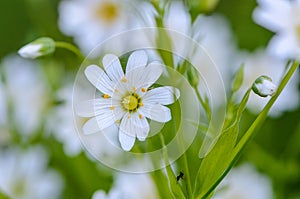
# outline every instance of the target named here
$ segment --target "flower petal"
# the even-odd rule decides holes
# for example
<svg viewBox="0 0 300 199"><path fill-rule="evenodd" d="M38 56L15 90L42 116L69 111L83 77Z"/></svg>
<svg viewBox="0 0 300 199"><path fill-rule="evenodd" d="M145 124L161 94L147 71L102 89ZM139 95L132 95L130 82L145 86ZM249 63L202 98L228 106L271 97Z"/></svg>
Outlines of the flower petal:
<svg viewBox="0 0 300 199"><path fill-rule="evenodd" d="M100 131L110 126L115 123L113 112L108 110L106 113L107 114L101 114L88 120L84 125L82 129L84 134L89 135L87 134L92 134Z"/></svg>
<svg viewBox="0 0 300 199"><path fill-rule="evenodd" d="M152 120L154 120L160 122L166 122L170 121L172 117L171 118L171 113L169 108L161 105L159 104L153 104L155 105L149 104L144 104L144 106L139 109L140 113L144 116Z"/></svg>
<svg viewBox="0 0 300 199"><path fill-rule="evenodd" d="M113 83L102 69L95 65L89 65L85 70L85 74L88 80L100 91L105 94L112 95L114 90L113 87Z"/></svg>
<svg viewBox="0 0 300 199"><path fill-rule="evenodd" d="M131 85L136 87L138 89L137 92L142 95L145 93L140 92L140 89L143 88L147 89L149 87L156 82L158 78L159 78L163 71L161 63L156 62L152 62L146 67L139 67L133 70L132 70L128 73L126 73L126 76L130 82Z"/></svg>
<svg viewBox="0 0 300 199"><path fill-rule="evenodd" d="M174 101L178 99L180 95L180 91L176 88L169 86L164 86L166 87L161 87L153 89L149 91L145 94L143 98L143 102L144 104L148 103L153 104L157 104L168 105L174 103Z"/></svg>
<svg viewBox="0 0 300 199"><path fill-rule="evenodd" d="M135 141L135 137L133 137L122 131L119 131L119 139L121 146L124 149L122 150L129 151L131 150L133 146Z"/></svg>
<svg viewBox="0 0 300 199"><path fill-rule="evenodd" d="M139 67L143 67L146 66L148 59L148 57L144 50L140 50L138 51L134 51L129 57L126 68L126 73L127 73L132 70Z"/></svg>
<svg viewBox="0 0 300 199"><path fill-rule="evenodd" d="M76 105L75 107L75 111L78 116L83 117L89 117L96 116L102 113L104 111L101 109L107 109L106 112L112 105L112 100L110 99L106 99L100 98L98 99L94 99L83 101Z"/></svg>
<svg viewBox="0 0 300 199"><path fill-rule="evenodd" d="M105 70L112 81L117 82L121 81L121 80L124 76L124 72L123 72L119 58L115 55L111 54L106 54L108 55L105 55L102 61L103 65L105 69Z"/></svg>

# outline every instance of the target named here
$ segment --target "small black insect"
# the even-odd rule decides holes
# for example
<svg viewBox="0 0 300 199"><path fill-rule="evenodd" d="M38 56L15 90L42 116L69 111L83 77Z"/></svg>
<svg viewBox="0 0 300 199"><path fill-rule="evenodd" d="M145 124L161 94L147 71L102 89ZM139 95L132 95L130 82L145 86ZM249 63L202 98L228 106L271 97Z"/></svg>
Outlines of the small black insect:
<svg viewBox="0 0 300 199"><path fill-rule="evenodd" d="M179 175L176 177L177 182L181 179L183 179L184 173L180 171Z"/></svg>

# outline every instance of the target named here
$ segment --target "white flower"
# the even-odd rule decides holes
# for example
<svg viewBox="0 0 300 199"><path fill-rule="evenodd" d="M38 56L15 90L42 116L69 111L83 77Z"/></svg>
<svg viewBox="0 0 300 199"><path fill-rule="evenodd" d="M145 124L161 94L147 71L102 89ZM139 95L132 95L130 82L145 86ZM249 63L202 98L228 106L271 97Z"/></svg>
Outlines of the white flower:
<svg viewBox="0 0 300 199"><path fill-rule="evenodd" d="M255 81L252 86L252 90L257 94L262 97L265 97L274 95L277 89L277 87L276 85L272 83L272 79L270 77L263 75L259 77L255 80Z"/></svg>
<svg viewBox="0 0 300 199"><path fill-rule="evenodd" d="M18 52L20 55L21 56L25 58L29 58L34 59L41 56L47 55L54 52L55 50L55 43L51 38L47 38L43 37L45 38L40 38L28 44L21 48Z"/></svg>
<svg viewBox="0 0 300 199"><path fill-rule="evenodd" d="M141 141L145 140L149 132L149 126L147 118L160 122L167 122L172 119L170 109L162 105L168 105L173 103L179 96L179 90L175 88L168 86L150 89L150 86L155 83L162 73L163 70L160 64L153 62L147 64L148 58L144 51L135 51L129 57L126 68L126 73L124 74L119 60L117 56L110 54L106 55L102 60L105 72L96 65L92 65L86 68L85 73L87 78L103 95L103 97L85 101L78 105L76 111L79 116L88 117L93 117L83 125L83 133L90 134L105 129L117 123L120 123L119 134L119 140L123 149L127 151L133 147L136 137Z"/></svg>
<svg viewBox="0 0 300 199"><path fill-rule="evenodd" d="M253 16L255 21L259 24L267 28L276 33L270 42L269 49L271 53L284 59L300 59L300 0L287 1L285 0L258 0L259 6L254 12Z"/></svg>
<svg viewBox="0 0 300 199"><path fill-rule="evenodd" d="M166 13L164 17L164 26L169 29L185 35L198 43L202 48L191 45L190 40L178 40L178 36L170 31L170 35L172 40L173 48L177 52L179 52L181 57L174 57L175 63L174 62L175 67L182 62L177 59L189 58L192 63L198 63L201 68L201 74L204 79L215 79L217 74L215 73L211 73L211 68L216 66L222 78L225 88L230 82L230 69L237 65L235 54L236 48L234 39L228 23L225 18L220 15L213 15L209 16L199 15L193 23L192 22L191 17L187 9L181 1L170 1L169 5L166 10ZM224 100L224 92L220 91L223 87L216 81L209 82L211 90L207 91L207 85L202 85L204 81L200 81L199 89L202 93L206 92L209 97L211 92L215 92L214 100L211 102L216 106L224 105L225 101Z"/></svg>
<svg viewBox="0 0 300 199"><path fill-rule="evenodd" d="M124 198L137 199L144 198L151 199L155 199L159 198L157 191L154 184L149 175L145 174L130 174L118 173L115 179L115 184L112 188L108 194L101 190L96 191L93 195L92 199L117 199Z"/></svg>
<svg viewBox="0 0 300 199"><path fill-rule="evenodd" d="M144 26L149 17L146 20L141 18L146 15L149 10L150 3L142 2L144 1L128 0L130 1L124 0L123 1L117 0L79 0L69 1L65 0L60 3L59 10L59 27L66 35L73 36L75 41L86 55L96 46L110 37L127 30ZM130 45L130 41L119 40L115 41L115 45L110 47L115 49L116 51L123 46L124 47ZM131 35L136 39L137 35Z"/></svg>
<svg viewBox="0 0 300 199"><path fill-rule="evenodd" d="M63 87L57 92L59 100L64 101L56 107L52 109L52 111L47 120L47 127L54 135L57 140L63 143L64 152L69 156L73 156L77 155L82 151L82 147L78 136L74 126L73 116L72 103L72 97L73 87L71 84L67 84L67 85Z"/></svg>
<svg viewBox="0 0 300 199"><path fill-rule="evenodd" d="M244 164L236 168L231 170L229 174L225 178L219 186L217 190L213 199L230 199L234 198L243 199L272 199L274 198L271 181L268 177L257 172L253 166L249 164Z"/></svg>
<svg viewBox="0 0 300 199"><path fill-rule="evenodd" d="M0 152L0 177L0 190L2 190L10 197L16 199L38 199L42 198L47 199L52 199L59 198L60 194L63 189L63 182L61 177L58 173L53 170L47 169L47 160L48 162L47 154L43 147L33 147L26 151L22 151L18 149L9 148Z"/></svg>
<svg viewBox="0 0 300 199"><path fill-rule="evenodd" d="M241 91L238 93L241 98L249 87L250 88L253 83L259 76L264 75L271 77L275 85L279 84L285 70L285 62L269 55L265 51L261 50L258 50L252 54L245 52L241 55L241 60L245 63L244 74L244 81L242 85ZM299 77L295 74L293 76L272 107L270 111L270 116L274 116L273 117L281 115L284 111L293 110L299 106L299 94L298 87ZM263 98L256 95L251 95L247 104L247 106L251 111L258 114L269 100L269 98Z"/></svg>
<svg viewBox="0 0 300 199"><path fill-rule="evenodd" d="M45 109L48 101L48 89L45 83L45 78L43 75L39 65L27 59L23 59L18 56L11 55L5 58L1 64L3 68L5 79L6 77L6 86L7 96L8 102L13 106L12 112L13 120L9 120L9 125L13 125L22 134L27 136L31 135L40 127L42 119L42 113Z"/></svg>

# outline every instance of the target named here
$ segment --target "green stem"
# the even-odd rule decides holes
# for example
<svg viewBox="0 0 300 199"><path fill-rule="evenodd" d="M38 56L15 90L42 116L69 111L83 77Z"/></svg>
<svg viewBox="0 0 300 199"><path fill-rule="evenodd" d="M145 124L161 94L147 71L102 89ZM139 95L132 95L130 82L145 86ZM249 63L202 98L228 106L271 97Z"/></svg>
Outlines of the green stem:
<svg viewBox="0 0 300 199"><path fill-rule="evenodd" d="M82 61L84 61L85 57L77 47L69 43L61 41L56 41L55 43L55 47L58 48L62 48L68 50L72 52Z"/></svg>
<svg viewBox="0 0 300 199"><path fill-rule="evenodd" d="M258 116L244 135L233 150L230 163L229 165L222 175L211 187L203 196L202 198L200 194L197 198L198 199L199 199L208 197L211 193L217 186L227 174L233 166L239 157L241 153L245 148L249 142L254 136L255 131L259 129L267 117L269 111L285 87L292 76L296 70L298 68L299 64L298 62L294 62L282 80L275 95L271 98L260 114Z"/></svg>
<svg viewBox="0 0 300 199"><path fill-rule="evenodd" d="M211 121L211 112L210 108L206 102L205 102L201 96L201 95L198 89L196 88L198 87L194 87L194 89L196 93L197 97L205 111L206 112L208 121Z"/></svg>

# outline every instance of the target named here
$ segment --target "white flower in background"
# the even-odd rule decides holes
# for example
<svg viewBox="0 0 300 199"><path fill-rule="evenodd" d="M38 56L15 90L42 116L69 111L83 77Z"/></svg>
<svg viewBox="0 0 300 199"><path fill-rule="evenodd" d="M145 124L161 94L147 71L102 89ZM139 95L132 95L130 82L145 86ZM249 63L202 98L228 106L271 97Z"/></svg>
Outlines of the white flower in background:
<svg viewBox="0 0 300 199"><path fill-rule="evenodd" d="M143 198L151 199L155 199L159 198L159 196L155 187L155 185L152 180L150 176L146 174L130 174L118 173L115 179L115 184L109 192L108 194L101 190L95 192L92 198L93 199L139 199Z"/></svg>
<svg viewBox="0 0 300 199"><path fill-rule="evenodd" d="M276 33L276 35L272 38L268 47L271 53L284 59L300 59L300 0L286 1L288 0L258 0L259 7L254 11L253 16L255 21L259 24L267 28Z"/></svg>
<svg viewBox="0 0 300 199"><path fill-rule="evenodd" d="M47 154L42 147L34 147L24 151L17 149L9 148L0 152L0 177L0 190L3 190L5 194L12 198L17 199L54 199L59 198L60 194L63 189L63 182L61 177L58 173L53 170L47 169L47 163L48 159Z"/></svg>
<svg viewBox="0 0 300 199"><path fill-rule="evenodd" d="M223 16L219 15L213 15L209 16L199 15L193 23L192 23L190 15L187 8L184 6L183 2L177 1L170 1L170 3L166 10L166 13L164 17L164 26L169 29L185 35L198 42L202 48L196 48L191 45L190 41L178 40L177 34L171 34L172 42L176 51L180 52L181 56L185 58L189 58L194 63L200 63L202 75L205 79L216 79L216 74L214 73L211 77L210 67L216 66L222 78L225 88L230 84L230 72L231 68L237 66L237 58L235 57L236 51L236 47L232 32L231 32L229 24ZM207 93L215 91L216 95L221 95L225 92L220 92L221 87L216 81L215 85L210 85L213 90L207 91ZM224 105L223 96L216 98L221 100L216 100L214 106ZM199 85L199 89L202 93L206 91L205 85ZM175 66L180 63L179 57L174 57L175 62ZM200 83L204 84L200 79ZM211 61L215 64L213 66Z"/></svg>
<svg viewBox="0 0 300 199"><path fill-rule="evenodd" d="M244 74L244 81L240 92L239 93L241 98L249 87L250 88L253 83L259 76L264 75L270 77L275 85L279 85L280 81L283 76L285 69L285 62L277 58L272 57L262 50L258 50L252 54L244 52L241 56L241 60L245 63ZM299 77L295 73L289 82L286 87L281 94L272 107L270 111L270 116L279 116L285 111L293 110L299 106L299 93L298 89ZM259 113L269 100L269 97L263 98L257 95L251 95L247 104L247 106L251 111L255 113Z"/></svg>
<svg viewBox="0 0 300 199"><path fill-rule="evenodd" d="M252 86L252 90L257 94L262 97L272 96L276 93L277 87L276 85L272 83L272 79L270 77L263 75L259 77L255 80L255 81Z"/></svg>
<svg viewBox="0 0 300 199"><path fill-rule="evenodd" d="M112 36L127 30L144 26L146 22L152 24L149 17L144 17L151 8L149 2L130 0L77 0L69 1L65 0L60 3L59 10L59 26L63 33L70 36L73 36L75 41L86 55L95 47L102 42ZM122 44L126 46L130 45L131 41L115 41L116 46L111 46L111 48L121 48ZM136 41L137 34L132 36Z"/></svg>
<svg viewBox="0 0 300 199"><path fill-rule="evenodd" d="M53 39L44 37L42 38L40 38L24 46L18 51L19 55L25 58L29 58L33 59L37 58L41 56L47 55L53 53L55 50L55 43Z"/></svg>
<svg viewBox="0 0 300 199"><path fill-rule="evenodd" d="M55 138L63 144L64 151L67 155L72 156L78 155L82 151L82 147L74 125L73 116L72 101L73 85L69 84L61 88L57 93L58 100L62 101L62 104L57 105L49 115L47 126L48 129L54 134Z"/></svg>
<svg viewBox="0 0 300 199"><path fill-rule="evenodd" d="M48 88L45 83L45 78L43 75L39 65L29 60L23 59L18 56L11 55L5 58L1 64L3 68L4 75L6 80L6 89L8 98L8 103L11 103L13 110L12 114L13 118L13 121L8 121L9 125L13 125L18 131L24 135L28 136L35 132L39 127L43 118L42 113L46 106L48 98Z"/></svg>
<svg viewBox="0 0 300 199"><path fill-rule="evenodd" d="M236 168L232 169L230 172L221 183L218 188L213 199L231 199L235 198L242 199L273 199L274 197L271 180L268 177L257 172L254 166L249 164L244 164Z"/></svg>
<svg viewBox="0 0 300 199"><path fill-rule="evenodd" d="M134 51L129 57L126 68L126 73L124 74L119 60L117 56L108 53L102 60L105 71L95 65L88 66L85 71L86 78L104 95L101 97L85 101L78 105L76 111L79 116L92 118L85 123L83 127L83 133L88 134L94 133L105 129L115 124L120 124L119 131L119 140L123 149L128 151L133 147L136 137L141 141L145 140L149 132L149 125L146 118L160 122L168 122L171 118L171 112L165 105L172 104L180 95L178 89L168 86L151 89L149 87L156 82L163 72L163 68L160 64L155 62L147 63L148 59L147 54L143 51Z"/></svg>

